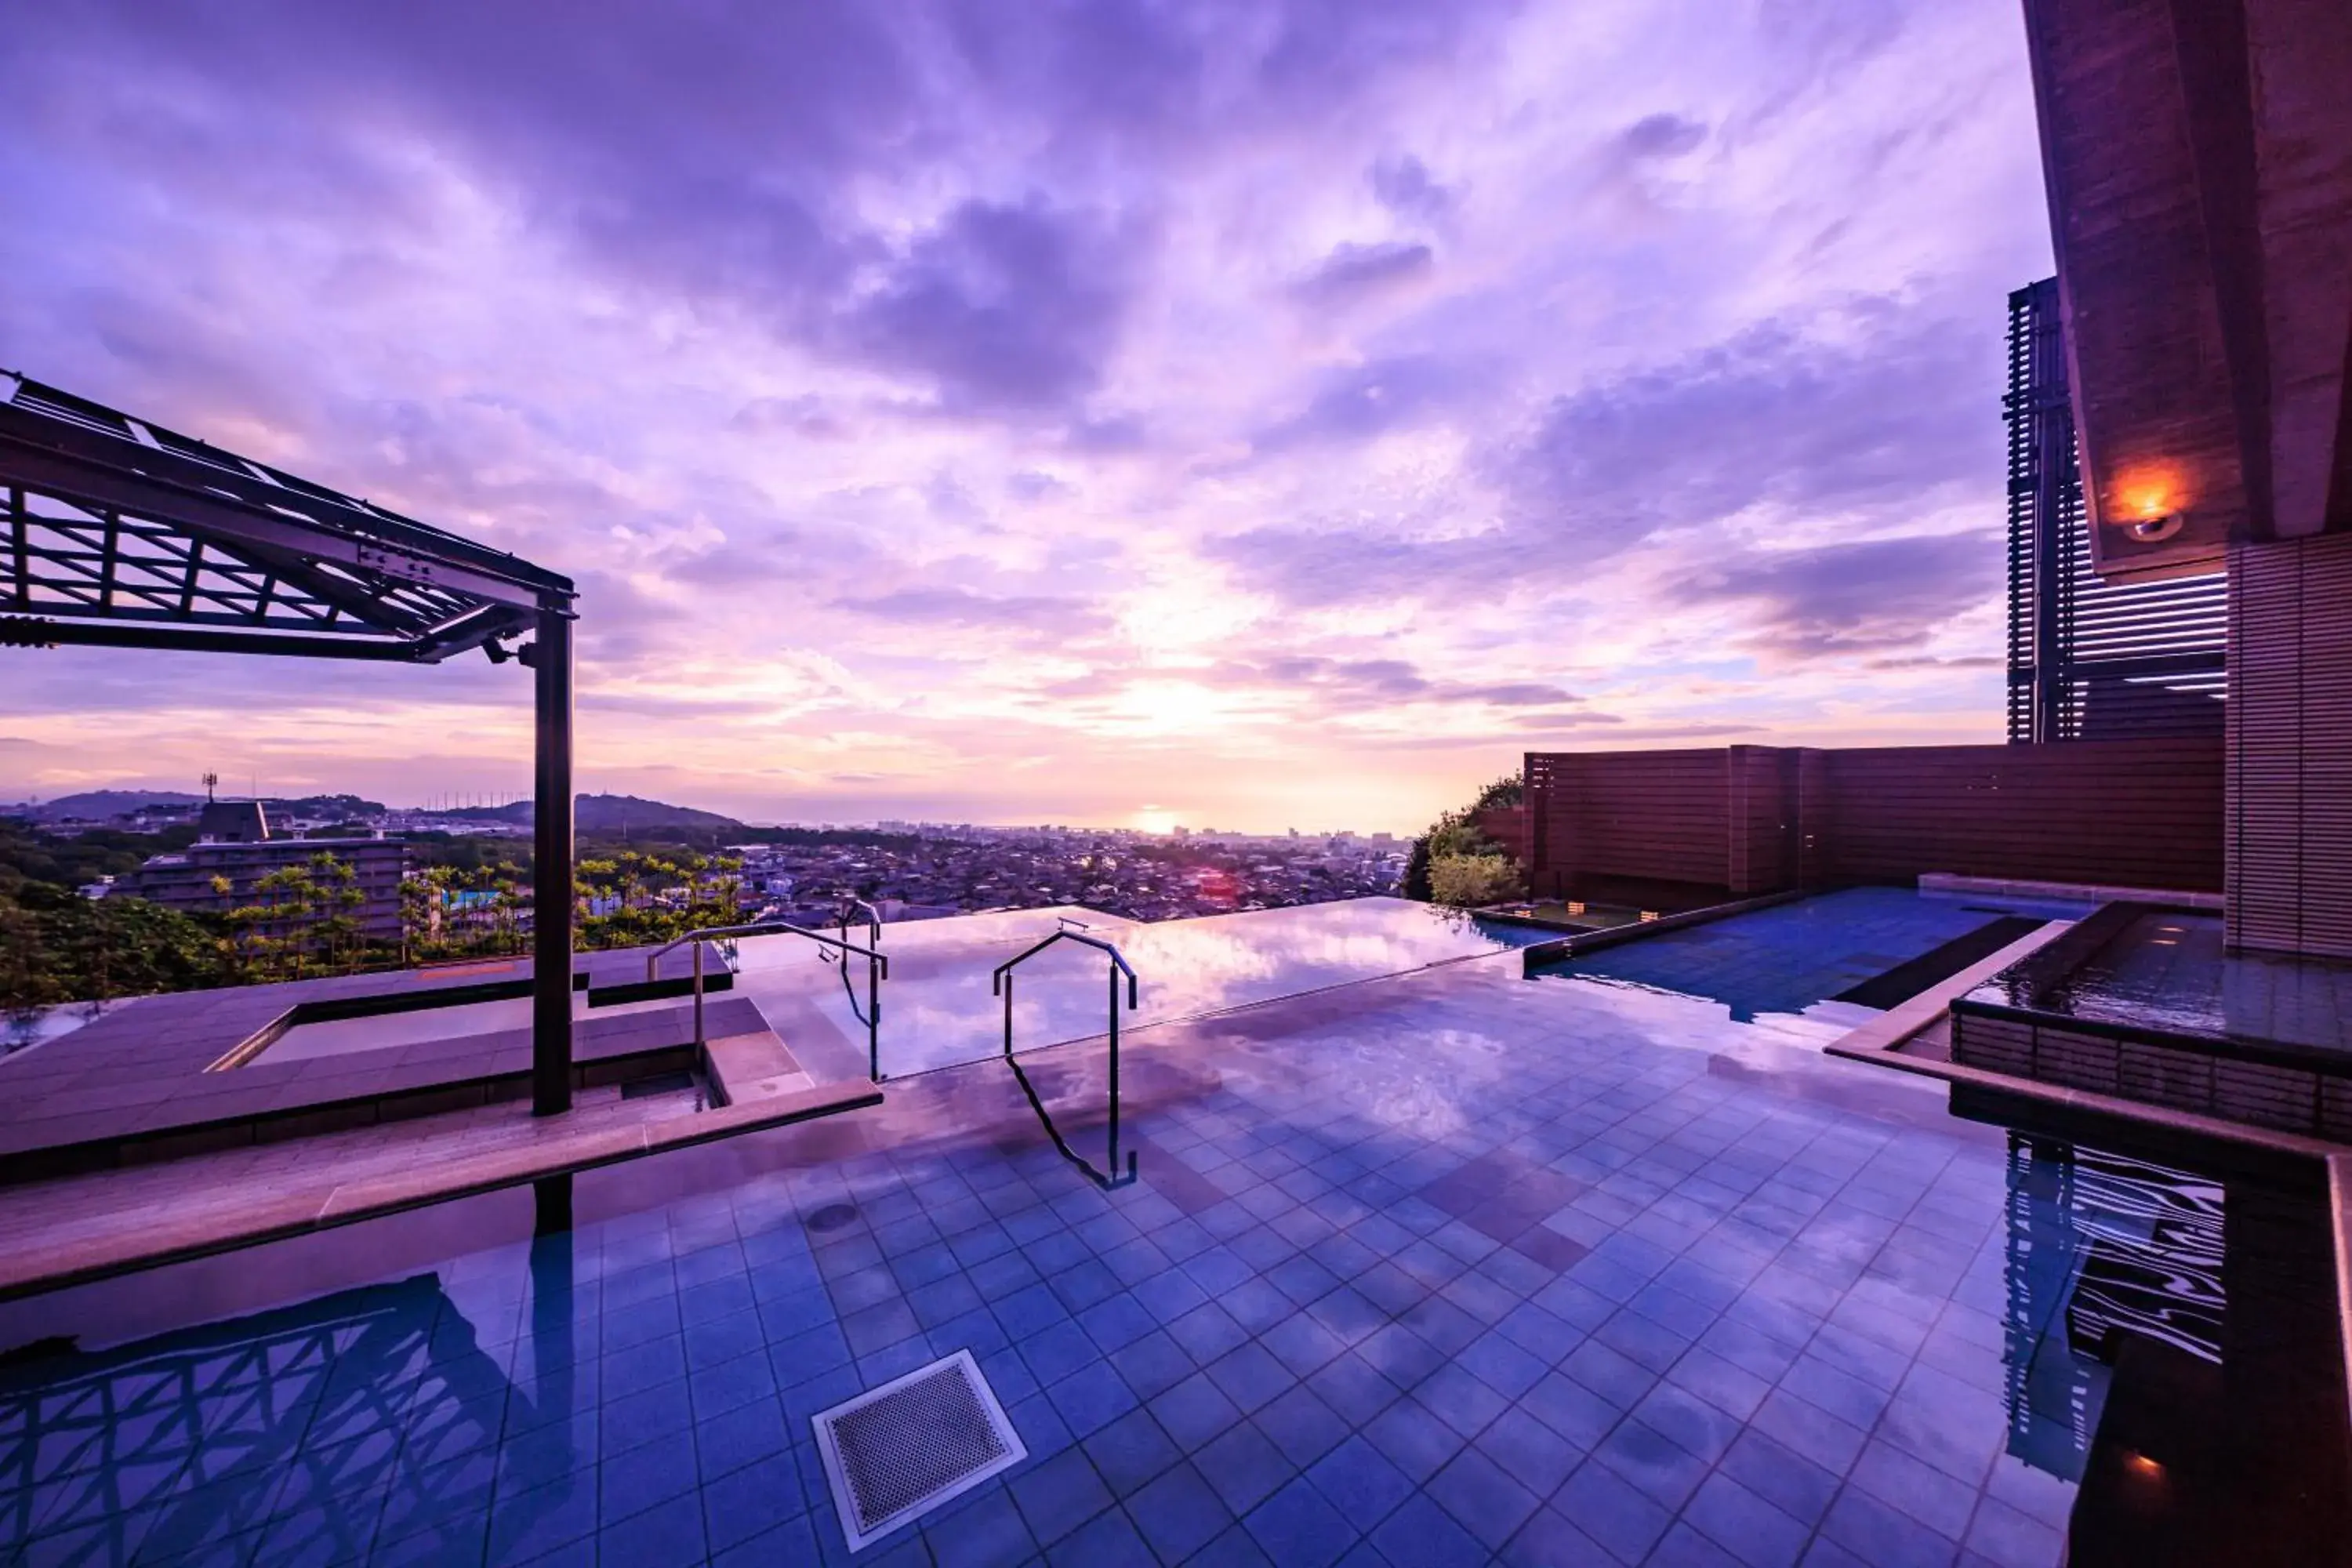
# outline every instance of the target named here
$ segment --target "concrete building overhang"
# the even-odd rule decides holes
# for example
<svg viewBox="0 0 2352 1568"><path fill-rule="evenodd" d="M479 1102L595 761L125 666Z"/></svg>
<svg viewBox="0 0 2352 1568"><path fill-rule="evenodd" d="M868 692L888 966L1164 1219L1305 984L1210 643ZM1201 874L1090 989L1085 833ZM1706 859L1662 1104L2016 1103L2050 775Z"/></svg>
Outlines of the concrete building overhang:
<svg viewBox="0 0 2352 1568"><path fill-rule="evenodd" d="M2109 577L2146 577L2215 568L2231 542L2266 542L2352 530L2352 405L2345 395L2352 353L2352 10L2338 0L2026 0L2025 7L2096 564Z"/></svg>

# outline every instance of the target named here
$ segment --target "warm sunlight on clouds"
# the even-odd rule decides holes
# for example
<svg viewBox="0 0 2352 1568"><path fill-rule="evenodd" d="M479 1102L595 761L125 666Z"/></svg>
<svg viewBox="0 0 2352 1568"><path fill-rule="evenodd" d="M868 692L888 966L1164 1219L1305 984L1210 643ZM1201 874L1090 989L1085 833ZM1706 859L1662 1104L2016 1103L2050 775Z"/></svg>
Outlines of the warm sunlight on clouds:
<svg viewBox="0 0 2352 1568"><path fill-rule="evenodd" d="M1244 28L1213 5L985 8L943 0L740 11L592 7L566 23L436 0L391 8L231 0L215 7L28 7L0 59L8 101L0 362L533 557L580 583L583 782L763 818L923 817L1407 829L1537 747L1990 739L2000 731L2002 296L2050 265L2021 23L2007 0L1270 0ZM512 667L368 671L62 649L11 658L0 712L0 796L114 783L187 787L203 771L394 799L528 787L527 684Z"/></svg>

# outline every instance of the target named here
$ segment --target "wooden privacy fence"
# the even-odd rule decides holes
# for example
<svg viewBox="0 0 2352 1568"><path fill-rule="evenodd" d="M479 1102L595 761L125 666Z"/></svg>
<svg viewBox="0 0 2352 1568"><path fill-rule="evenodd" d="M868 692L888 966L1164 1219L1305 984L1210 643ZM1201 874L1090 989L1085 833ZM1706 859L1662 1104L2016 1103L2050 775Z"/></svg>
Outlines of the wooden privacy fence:
<svg viewBox="0 0 2352 1568"><path fill-rule="evenodd" d="M1926 873L2216 892L2223 878L2223 746L2219 737L2044 744L1829 749L1742 746L1693 750L1527 754L1526 861L1537 894L1569 897L1600 880L1671 883L1740 896L1843 882L1908 882Z"/></svg>

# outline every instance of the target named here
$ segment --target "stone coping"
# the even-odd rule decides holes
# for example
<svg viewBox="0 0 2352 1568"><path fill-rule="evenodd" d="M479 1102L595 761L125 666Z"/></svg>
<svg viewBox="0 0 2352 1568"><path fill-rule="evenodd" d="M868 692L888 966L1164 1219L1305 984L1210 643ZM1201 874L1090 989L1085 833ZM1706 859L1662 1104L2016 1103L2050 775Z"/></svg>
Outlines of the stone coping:
<svg viewBox="0 0 2352 1568"><path fill-rule="evenodd" d="M165 1224L51 1247L28 1249L0 1258L0 1301L355 1223L734 1136L882 1104L882 1090L863 1083L831 1086L633 1126L600 1128L566 1135L558 1124L523 1147L492 1152L396 1175L317 1185L241 1207L232 1216L205 1215L174 1226Z"/></svg>
<svg viewBox="0 0 2352 1568"><path fill-rule="evenodd" d="M2224 896L2217 892L2144 889L2119 886L1974 877L1945 873L1923 873L1917 879L1921 891L2100 903L2133 902L2217 911L2224 909Z"/></svg>
<svg viewBox="0 0 2352 1568"><path fill-rule="evenodd" d="M1659 919L1582 931L1550 941L1534 943L1520 950L1526 973L1532 973L1542 963L1562 961L1649 937L1803 900L1833 889L1815 888L1783 890L1664 916Z"/></svg>
<svg viewBox="0 0 2352 1568"><path fill-rule="evenodd" d="M1976 963L1936 984L1843 1036L1826 1047L1831 1054L1866 1060L1877 1060L1876 1053L1887 1052L1942 1017L1953 1001L1988 979L2042 949L2073 929L2075 921L2052 921Z"/></svg>
<svg viewBox="0 0 2352 1568"><path fill-rule="evenodd" d="M1829 1055L2039 1102L2053 1108L2129 1121L2166 1132L2246 1144L2304 1159L2326 1159L2352 1152L2343 1145L2315 1138L1930 1058L1902 1054L1896 1047L1942 1017L1965 991L2067 933L2072 922L2053 922L1822 1047Z"/></svg>

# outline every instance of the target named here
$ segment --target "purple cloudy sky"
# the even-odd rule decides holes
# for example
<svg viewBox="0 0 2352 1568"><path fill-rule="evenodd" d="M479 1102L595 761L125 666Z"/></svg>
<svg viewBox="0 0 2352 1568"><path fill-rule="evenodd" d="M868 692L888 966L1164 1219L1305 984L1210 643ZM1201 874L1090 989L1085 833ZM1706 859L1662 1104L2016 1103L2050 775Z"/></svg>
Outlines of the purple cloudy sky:
<svg viewBox="0 0 2352 1568"><path fill-rule="evenodd" d="M765 818L953 818L1410 828L1532 748L1994 739L1998 734L2003 294L2049 268L2028 75L2015 0L856 0L835 5L75 5L21 7L0 60L9 132L0 139L0 362L569 571L583 587L582 780ZM528 786L528 692L514 666L415 670L71 651L10 658L0 717L0 796L131 782L185 788L207 767L269 792L349 787L392 799Z"/></svg>

